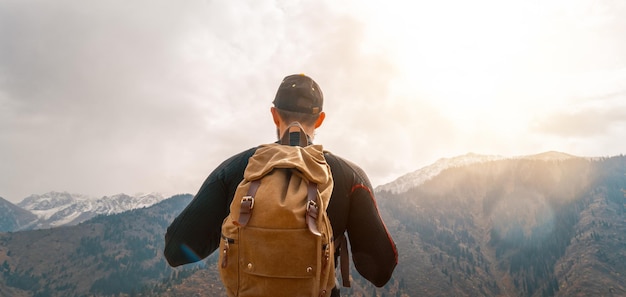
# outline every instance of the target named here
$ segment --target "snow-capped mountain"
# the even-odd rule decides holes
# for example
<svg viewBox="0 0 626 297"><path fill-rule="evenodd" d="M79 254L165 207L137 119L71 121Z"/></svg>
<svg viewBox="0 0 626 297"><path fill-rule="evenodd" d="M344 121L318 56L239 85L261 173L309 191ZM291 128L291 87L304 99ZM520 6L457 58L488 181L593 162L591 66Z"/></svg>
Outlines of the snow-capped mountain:
<svg viewBox="0 0 626 297"><path fill-rule="evenodd" d="M432 164L402 176L392 182L376 187L375 192L386 191L397 194L405 192L424 183L426 181L436 176L446 169L479 163L507 159L526 159L548 161L560 161L571 158L577 158L577 156L555 151L550 151L532 155L528 155L513 157L507 157L496 155L483 155L472 153L450 158L441 158Z"/></svg>
<svg viewBox="0 0 626 297"><path fill-rule="evenodd" d="M36 229L56 227L64 225L74 225L101 214L113 214L139 208L147 207L164 200L163 195L157 193L141 194L131 196L124 194L119 194L111 196L105 196L101 198L95 198L80 194L71 194L67 192L51 192L40 195L32 195L26 198L17 204L20 207L31 212L39 218L35 223L22 229Z"/></svg>
<svg viewBox="0 0 626 297"><path fill-rule="evenodd" d="M572 158L577 158L577 156L571 155L566 153L554 151L547 151L549 152L539 153L539 154L516 157L519 159L530 159L534 160L553 161L559 161Z"/></svg>
<svg viewBox="0 0 626 297"><path fill-rule="evenodd" d="M412 188L416 187L422 184L426 181L436 176L444 170L450 168L468 165L476 163L505 159L506 157L495 155L481 155L473 153L469 153L467 154L450 158L441 158L434 163L410 173L404 175L389 183L376 187L375 192L388 191L396 194L405 192Z"/></svg>

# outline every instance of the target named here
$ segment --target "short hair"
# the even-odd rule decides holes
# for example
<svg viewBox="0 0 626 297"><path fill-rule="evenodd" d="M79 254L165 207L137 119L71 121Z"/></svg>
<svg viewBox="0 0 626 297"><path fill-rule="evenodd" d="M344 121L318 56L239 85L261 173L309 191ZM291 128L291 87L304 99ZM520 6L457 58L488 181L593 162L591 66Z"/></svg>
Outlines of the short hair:
<svg viewBox="0 0 626 297"><path fill-rule="evenodd" d="M276 109L277 113L283 121L287 123L298 122L304 126L313 126L318 119L320 115L320 113L315 114L311 114L289 111L277 108Z"/></svg>

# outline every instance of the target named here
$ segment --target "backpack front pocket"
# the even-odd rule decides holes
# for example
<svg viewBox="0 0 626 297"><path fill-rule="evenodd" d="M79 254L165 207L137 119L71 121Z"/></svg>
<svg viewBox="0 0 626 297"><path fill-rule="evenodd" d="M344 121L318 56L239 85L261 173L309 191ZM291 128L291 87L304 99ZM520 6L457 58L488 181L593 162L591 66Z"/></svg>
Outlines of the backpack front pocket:
<svg viewBox="0 0 626 297"><path fill-rule="evenodd" d="M310 292L316 291L316 278L319 278L322 251L318 248L321 238L311 234L308 229L270 229L250 227L240 229L241 246L239 250L240 256L240 293L247 292L252 296L263 295L263 286L267 285L268 289L272 287L271 296L300 296L298 292L309 292L306 296L310 296ZM275 288L280 288L278 293Z"/></svg>

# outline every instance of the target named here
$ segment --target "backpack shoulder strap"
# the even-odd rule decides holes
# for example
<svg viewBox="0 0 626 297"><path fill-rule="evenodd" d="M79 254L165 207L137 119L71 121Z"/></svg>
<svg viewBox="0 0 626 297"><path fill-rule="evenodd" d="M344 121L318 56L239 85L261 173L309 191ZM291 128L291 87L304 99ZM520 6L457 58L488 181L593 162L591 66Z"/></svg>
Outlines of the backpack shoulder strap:
<svg viewBox="0 0 626 297"><path fill-rule="evenodd" d="M337 240L340 251L340 256L339 254L340 262L340 269L342 281L342 285L345 287L350 287L349 273L349 255L347 238L343 232Z"/></svg>
<svg viewBox="0 0 626 297"><path fill-rule="evenodd" d="M260 185L260 180L255 180L251 182L250 186L246 195L242 198L241 203L239 218L237 222L239 226L243 227L246 226L250 218L254 205L254 197Z"/></svg>
<svg viewBox="0 0 626 297"><path fill-rule="evenodd" d="M299 132L299 145L300 147L304 147L308 146L308 139L307 135L304 131L304 129L300 123L298 122L292 122L287 128L280 140L281 145L291 145L291 133L294 132Z"/></svg>

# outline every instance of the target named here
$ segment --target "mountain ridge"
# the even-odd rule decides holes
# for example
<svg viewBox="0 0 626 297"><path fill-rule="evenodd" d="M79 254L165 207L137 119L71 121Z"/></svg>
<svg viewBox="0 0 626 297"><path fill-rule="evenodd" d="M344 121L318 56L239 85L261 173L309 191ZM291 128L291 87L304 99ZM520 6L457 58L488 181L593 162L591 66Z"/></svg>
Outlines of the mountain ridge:
<svg viewBox="0 0 626 297"><path fill-rule="evenodd" d="M441 158L431 164L409 173L403 175L393 181L376 187L374 191L379 192L385 191L393 193L403 193L414 187L416 187L422 184L426 181L434 177L446 169L466 165L497 160L506 159L507 157L496 155L483 155L470 152L466 154L448 158Z"/></svg>
<svg viewBox="0 0 626 297"><path fill-rule="evenodd" d="M18 208L33 215L28 223L15 224L15 229L8 229L5 231L14 231L51 228L55 227L76 225L98 215L106 215L115 214L135 209L148 207L157 203L165 199L164 195L156 192L144 194L137 194L132 196L122 193L114 195L97 198L86 195L66 192L59 192L53 191L42 194L32 194L16 204L5 201L5 203L10 203L14 208ZM8 212L0 210L0 215L7 215Z"/></svg>
<svg viewBox="0 0 626 297"><path fill-rule="evenodd" d="M466 154L447 158L441 158L431 164L414 171L407 173L388 183L376 187L374 191L379 192L385 191L397 194L405 192L412 188L420 185L426 181L436 176L446 169L474 164L507 159L527 159L553 161L565 160L578 157L566 153L555 151L547 151L541 153L529 155L515 156L510 157L499 155L484 155L471 152Z"/></svg>
<svg viewBox="0 0 626 297"><path fill-rule="evenodd" d="M15 205L7 200L0 197L0 232L7 232L21 229L37 220L36 215Z"/></svg>

